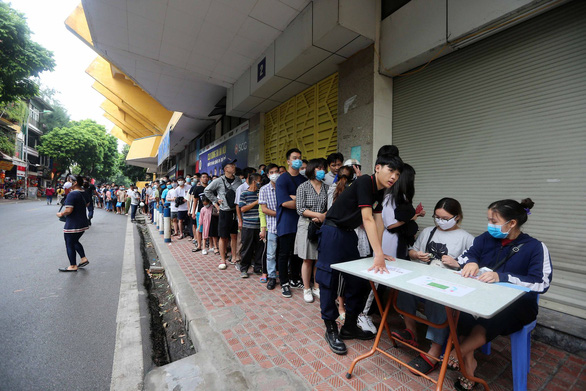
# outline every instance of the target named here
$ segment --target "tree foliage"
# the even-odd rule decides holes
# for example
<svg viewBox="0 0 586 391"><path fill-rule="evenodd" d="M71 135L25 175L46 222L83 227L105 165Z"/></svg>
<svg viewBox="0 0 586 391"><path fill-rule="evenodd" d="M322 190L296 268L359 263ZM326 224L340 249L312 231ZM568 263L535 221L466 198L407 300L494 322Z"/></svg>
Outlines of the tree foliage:
<svg viewBox="0 0 586 391"><path fill-rule="evenodd" d="M92 120L71 121L67 127L56 128L41 137L41 145L37 148L40 153L53 159L62 172L71 170L72 166L77 166L80 173L86 176L95 177L99 176L104 178L114 174L117 167L118 152L116 146L116 139L107 133L105 128Z"/></svg>
<svg viewBox="0 0 586 391"><path fill-rule="evenodd" d="M12 157L15 151L15 137L13 133L12 134L8 131L6 131L2 129L0 129L0 151Z"/></svg>
<svg viewBox="0 0 586 391"><path fill-rule="evenodd" d="M21 98L29 98L38 95L38 87L32 79L44 71L53 71L55 64L53 53L31 39L31 32L26 22L24 15L13 9L6 3L0 1L0 104L15 101Z"/></svg>
<svg viewBox="0 0 586 391"><path fill-rule="evenodd" d="M126 158L130 149L130 145L125 145L122 152L119 156L119 168L122 173L128 178L129 178L132 183L145 180L146 176L146 169L141 167L130 165L126 163Z"/></svg>

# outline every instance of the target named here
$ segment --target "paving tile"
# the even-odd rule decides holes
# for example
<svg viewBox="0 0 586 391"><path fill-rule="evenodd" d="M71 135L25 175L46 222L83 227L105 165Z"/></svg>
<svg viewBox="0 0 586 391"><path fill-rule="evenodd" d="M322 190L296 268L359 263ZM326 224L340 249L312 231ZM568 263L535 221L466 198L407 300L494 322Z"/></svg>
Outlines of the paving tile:
<svg viewBox="0 0 586 391"><path fill-rule="evenodd" d="M332 354L324 338L324 328L319 311L319 299L309 305L303 301L301 290L294 289L292 299L283 299L278 288L270 292L255 278L241 279L232 264L224 272L216 268L220 261L219 256L191 252L192 244L188 241L174 241L169 247L199 299L214 321L220 326L227 321L232 321L235 313L244 314L240 322L232 327L221 331L225 343L235 354L242 365L257 365L265 369L276 367L293 371L305 381L308 388L322 391L361 390L435 390L435 385L426 379L415 376L398 364L379 353L363 360L355 366L351 380L345 377L353 359L369 351L373 341L347 341L348 355L342 356ZM586 389L586 359L565 352L538 341L532 341L531 358L531 370L528 376L528 390L562 390L581 391ZM512 379L510 341L509 337L498 337L491 343L492 355L476 354L478 365L477 373L485 378L492 390L512 390ZM416 355L406 348L393 346L385 332L378 347L403 361L408 361ZM391 314L388 323L391 330L404 326L402 320L395 314ZM445 389L451 390L458 373L450 371L446 376ZM269 384L260 388L271 391L276 388L287 390L287 384ZM373 318L377 325L381 318L376 314Z"/></svg>

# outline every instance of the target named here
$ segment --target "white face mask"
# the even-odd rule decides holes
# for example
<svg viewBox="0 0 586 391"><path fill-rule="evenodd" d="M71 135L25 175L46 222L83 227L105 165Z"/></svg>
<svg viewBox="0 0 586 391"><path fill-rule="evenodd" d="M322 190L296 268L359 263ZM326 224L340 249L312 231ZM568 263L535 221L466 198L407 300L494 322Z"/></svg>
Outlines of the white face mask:
<svg viewBox="0 0 586 391"><path fill-rule="evenodd" d="M306 176L306 170L304 169L300 170L299 169L299 174L303 176Z"/></svg>
<svg viewBox="0 0 586 391"><path fill-rule="evenodd" d="M276 182L280 175L279 173L274 173L269 176L269 178L272 182Z"/></svg>
<svg viewBox="0 0 586 391"><path fill-rule="evenodd" d="M184 181L178 181L179 186L182 186L186 183Z"/></svg>
<svg viewBox="0 0 586 391"><path fill-rule="evenodd" d="M434 219L436 224L440 229L444 230L448 230L452 228L457 224L456 217L455 215L452 219L446 220L438 218L437 217Z"/></svg>

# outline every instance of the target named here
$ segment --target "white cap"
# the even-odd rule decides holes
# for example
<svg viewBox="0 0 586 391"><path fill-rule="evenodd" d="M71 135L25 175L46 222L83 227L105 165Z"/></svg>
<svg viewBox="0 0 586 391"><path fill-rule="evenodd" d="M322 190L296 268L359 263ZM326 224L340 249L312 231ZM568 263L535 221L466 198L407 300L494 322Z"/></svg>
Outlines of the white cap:
<svg viewBox="0 0 586 391"><path fill-rule="evenodd" d="M349 159L344 162L344 166L347 166L360 165L360 162L358 160L354 159Z"/></svg>

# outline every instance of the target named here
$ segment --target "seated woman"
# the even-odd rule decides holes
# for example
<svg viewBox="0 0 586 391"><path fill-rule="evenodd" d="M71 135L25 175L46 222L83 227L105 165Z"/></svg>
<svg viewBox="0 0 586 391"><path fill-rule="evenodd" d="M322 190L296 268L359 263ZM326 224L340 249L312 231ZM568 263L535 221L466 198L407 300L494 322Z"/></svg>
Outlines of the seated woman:
<svg viewBox="0 0 586 391"><path fill-rule="evenodd" d="M475 318L469 314L461 313L458 324L458 334L461 340L460 347L467 374L473 377L477 364L473 354L475 350L500 335L508 335L516 332L535 320L538 312L537 295L548 291L552 277L552 267L549 252L545 244L520 231L526 221L534 202L529 198L519 202L510 199L497 201L489 205L487 214L488 220L488 231L475 238L472 247L457 259L462 268L462 277L477 277L479 281L487 283L506 282L524 287L531 290L491 319ZM461 375L455 383L456 390L471 390L476 384ZM460 366L454 351L449 358L449 368L459 370Z"/></svg>
<svg viewBox="0 0 586 391"><path fill-rule="evenodd" d="M409 250L410 259L437 266L455 269L459 269L459 265L455 258L463 254L472 245L474 237L460 227L463 217L462 209L460 203L452 198L443 198L436 203L434 210L434 216L435 226L426 228L421 232L413 246ZM428 354L438 358L442 353L442 348L449 333L449 328L436 328L429 326L425 337L432 342ZM428 320L437 324L442 324L447 320L445 306L425 300L425 314ZM391 333L394 337L417 347L416 334L416 326L417 322L413 319L405 317L405 323L406 329ZM438 367L439 361L421 354L411 361L408 365L426 374L430 373ZM419 299L415 296L401 292L398 296L397 302L398 308L410 314L415 315Z"/></svg>

